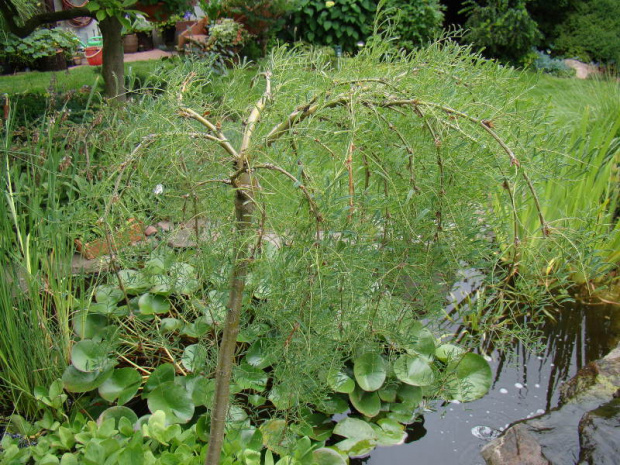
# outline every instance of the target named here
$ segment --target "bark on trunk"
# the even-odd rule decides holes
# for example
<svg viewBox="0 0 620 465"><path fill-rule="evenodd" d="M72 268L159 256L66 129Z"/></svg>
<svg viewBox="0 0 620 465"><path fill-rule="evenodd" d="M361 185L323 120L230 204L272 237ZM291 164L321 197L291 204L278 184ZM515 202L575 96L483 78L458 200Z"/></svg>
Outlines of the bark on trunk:
<svg viewBox="0 0 620 465"><path fill-rule="evenodd" d="M104 82L104 92L106 96L119 102L124 102L126 99L126 94L124 80L124 53L121 34L122 30L122 25L117 17L107 17L99 23L103 39L103 60L102 71Z"/></svg>
<svg viewBox="0 0 620 465"><path fill-rule="evenodd" d="M220 346L216 376L216 387L213 410L211 415L210 438L205 465L219 465L229 402L229 389L235 350L239 328L243 294L248 270L249 248L246 240L251 224L254 205L246 189L250 188L249 176L245 174L240 177L239 187L235 194L235 208L236 220L233 269L231 275L231 284L225 328Z"/></svg>

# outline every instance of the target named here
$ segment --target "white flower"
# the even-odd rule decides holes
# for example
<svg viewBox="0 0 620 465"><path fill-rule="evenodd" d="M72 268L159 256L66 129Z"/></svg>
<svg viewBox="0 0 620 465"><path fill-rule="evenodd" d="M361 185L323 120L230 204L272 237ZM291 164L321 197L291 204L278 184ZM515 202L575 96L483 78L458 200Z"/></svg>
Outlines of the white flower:
<svg viewBox="0 0 620 465"><path fill-rule="evenodd" d="M161 184L157 184L153 190L153 192L155 195L159 195L163 193L164 189L163 185Z"/></svg>

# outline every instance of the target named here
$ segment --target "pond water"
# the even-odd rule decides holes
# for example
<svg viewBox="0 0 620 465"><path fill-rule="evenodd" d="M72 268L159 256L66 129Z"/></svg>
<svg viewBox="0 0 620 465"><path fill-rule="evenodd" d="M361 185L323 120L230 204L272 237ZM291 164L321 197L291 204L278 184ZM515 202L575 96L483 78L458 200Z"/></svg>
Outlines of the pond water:
<svg viewBox="0 0 620 465"><path fill-rule="evenodd" d="M492 353L490 362L494 375L492 387L486 396L474 402L464 404L452 403L437 407L436 411L424 414L424 424L411 425L407 444L389 448L376 448L368 458L352 460L351 464L388 465L483 465L484 461L479 452L484 445L499 434L507 425L515 421L544 413L558 404L560 384L575 375L577 370L589 362L603 357L616 346L620 337L620 316L618 307L607 305L585 305L573 304L562 309L557 316L557 321L547 323L543 330L542 342L547 346L541 353L529 353L519 344L512 348L510 358L497 351Z"/></svg>

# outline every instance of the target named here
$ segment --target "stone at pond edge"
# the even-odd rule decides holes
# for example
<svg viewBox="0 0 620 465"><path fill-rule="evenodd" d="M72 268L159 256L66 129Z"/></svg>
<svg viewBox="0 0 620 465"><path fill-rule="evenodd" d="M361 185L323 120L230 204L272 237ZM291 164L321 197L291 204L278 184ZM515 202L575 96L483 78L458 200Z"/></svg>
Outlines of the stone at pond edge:
<svg viewBox="0 0 620 465"><path fill-rule="evenodd" d="M602 359L589 364L567 383L562 394L561 406L542 416L518 422L506 430L502 436L486 445L481 451L488 465L532 464L545 463L567 465L573 464L586 465L598 465L617 464L620 451L620 425L620 408L614 399L618 394L620 383L620 345ZM513 461L515 449L521 453L525 450L535 453L533 460L544 459L548 462L530 462L519 456ZM539 448L541 452L536 459L536 453ZM532 442L536 442L537 448Z"/></svg>
<svg viewBox="0 0 620 465"><path fill-rule="evenodd" d="M551 462L545 458L540 445L533 434L528 431L528 428L521 424L517 424L496 440L486 446L482 449L481 453L487 464L492 465L550 465Z"/></svg>
<svg viewBox="0 0 620 465"><path fill-rule="evenodd" d="M620 459L620 398L617 398L588 413L581 420L579 425L580 447L580 455L579 459L580 463L596 465L616 465Z"/></svg>

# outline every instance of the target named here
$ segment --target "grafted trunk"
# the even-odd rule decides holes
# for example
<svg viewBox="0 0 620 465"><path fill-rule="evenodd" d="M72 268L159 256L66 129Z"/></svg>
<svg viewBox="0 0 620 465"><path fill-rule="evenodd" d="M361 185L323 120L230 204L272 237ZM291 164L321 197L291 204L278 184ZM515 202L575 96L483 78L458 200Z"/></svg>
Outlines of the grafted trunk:
<svg viewBox="0 0 620 465"><path fill-rule="evenodd" d="M109 98L113 98L117 101L126 101L126 94L124 80L124 53L121 33L122 31L122 25L117 17L107 17L99 23L103 39L103 62L102 71L104 82L105 95Z"/></svg>

